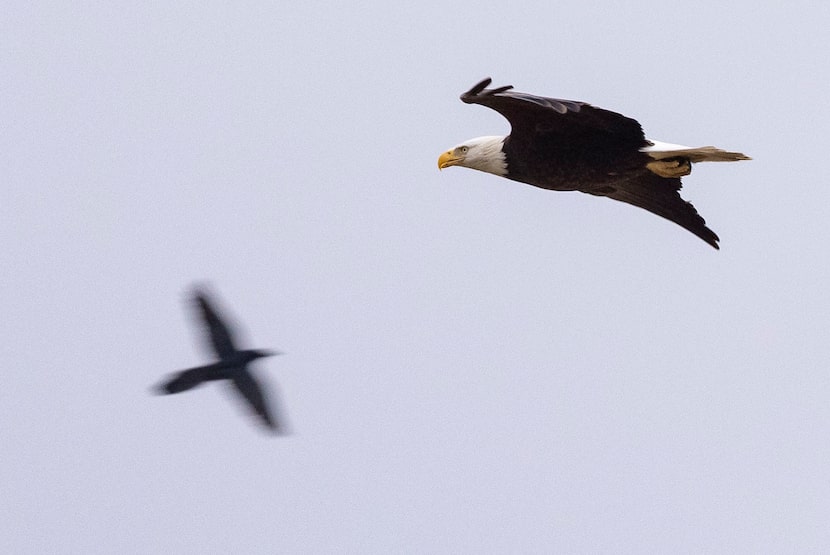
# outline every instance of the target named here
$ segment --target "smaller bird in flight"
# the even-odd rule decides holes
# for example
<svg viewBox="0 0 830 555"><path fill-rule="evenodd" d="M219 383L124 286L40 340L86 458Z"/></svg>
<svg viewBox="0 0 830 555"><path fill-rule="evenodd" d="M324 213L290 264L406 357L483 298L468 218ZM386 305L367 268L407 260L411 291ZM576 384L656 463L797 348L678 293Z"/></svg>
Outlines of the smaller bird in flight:
<svg viewBox="0 0 830 555"><path fill-rule="evenodd" d="M240 350L236 347L230 327L221 319L204 291L197 289L194 293L194 299L198 309L198 315L205 325L209 335L211 348L219 359L217 362L176 372L173 376L154 388L158 394L174 394L189 390L207 381L228 380L253 410L267 428L276 433L285 433L284 425L275 417L269 408L264 391L248 367L249 363L260 358L282 354L276 351L262 350Z"/></svg>

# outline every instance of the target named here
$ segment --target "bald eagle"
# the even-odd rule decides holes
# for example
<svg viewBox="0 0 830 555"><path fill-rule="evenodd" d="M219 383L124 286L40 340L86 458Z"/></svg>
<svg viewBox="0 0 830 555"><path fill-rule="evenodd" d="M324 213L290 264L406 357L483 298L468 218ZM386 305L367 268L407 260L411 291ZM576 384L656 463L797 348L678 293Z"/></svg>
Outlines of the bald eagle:
<svg viewBox="0 0 830 555"><path fill-rule="evenodd" d="M717 249L719 238L705 223L692 204L680 197L681 177L690 174L692 163L707 161L737 161L751 159L742 153L725 151L711 146L694 148L646 139L639 123L631 118L581 102L549 98L511 91L512 85L487 89L492 80L488 77L460 96L462 102L486 106L502 114L511 124L511 135L477 137L454 147L440 155L438 162L439 169L455 166L468 167L546 189L562 191L579 191L598 196L604 196L640 207L680 225Z"/></svg>

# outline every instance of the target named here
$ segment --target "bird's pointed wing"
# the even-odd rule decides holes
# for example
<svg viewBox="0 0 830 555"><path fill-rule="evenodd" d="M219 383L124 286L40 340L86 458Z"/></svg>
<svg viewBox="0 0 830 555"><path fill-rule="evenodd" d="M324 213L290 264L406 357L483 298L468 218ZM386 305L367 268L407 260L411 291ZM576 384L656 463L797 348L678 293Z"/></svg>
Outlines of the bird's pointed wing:
<svg viewBox="0 0 830 555"><path fill-rule="evenodd" d="M537 134L562 134L571 142L583 140L587 142L596 141L606 135L616 143L630 143L632 147L639 148L647 144L640 124L635 120L614 112L595 107L583 102L544 97L512 91L512 85L490 89L485 88L491 83L491 79L487 78L462 95L461 100L466 103L479 104L490 108L502 114L510 123L512 128L511 137L513 141L520 141L525 137L529 138Z"/></svg>
<svg viewBox="0 0 830 555"><path fill-rule="evenodd" d="M280 433L283 431L279 423L273 416L268 405L262 388L246 367L242 371L234 373L233 383L237 390L241 393L255 413L260 417L266 426L275 432Z"/></svg>
<svg viewBox="0 0 830 555"><path fill-rule="evenodd" d="M229 327L219 316L204 292L196 291L195 298L201 317L206 326L210 336L210 343L219 358L225 358L233 354L236 350Z"/></svg>
<svg viewBox="0 0 830 555"><path fill-rule="evenodd" d="M681 187L680 178L663 178L648 171L620 185L598 189L583 191L598 196L604 196L642 208L676 223L697 236L716 249L719 249L719 237L710 229L692 204L682 199L679 192Z"/></svg>
<svg viewBox="0 0 830 555"><path fill-rule="evenodd" d="M173 394L182 392L193 388L199 385L208 378L212 370L216 369L216 365L207 365L188 369L180 371L174 374L164 382L155 387L155 391L160 394Z"/></svg>

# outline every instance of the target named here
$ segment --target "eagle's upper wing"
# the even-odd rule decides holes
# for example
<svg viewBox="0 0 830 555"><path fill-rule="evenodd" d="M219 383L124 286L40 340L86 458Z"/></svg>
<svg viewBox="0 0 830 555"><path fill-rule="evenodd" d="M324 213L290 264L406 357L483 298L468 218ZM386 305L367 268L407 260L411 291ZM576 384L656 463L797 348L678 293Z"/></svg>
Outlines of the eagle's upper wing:
<svg viewBox="0 0 830 555"><path fill-rule="evenodd" d="M584 141L588 143L597 139L601 142L606 142L610 139L616 144L630 144L632 148L639 148L647 145L641 126L637 121L617 113L599 108L583 102L543 97L524 93L511 91L512 86L505 86L492 89L485 88L491 83L491 79L487 78L462 95L461 100L466 103L479 104L490 108L498 112L508 119L512 127L511 141L531 140L535 134L559 134L575 142Z"/></svg>
<svg viewBox="0 0 830 555"><path fill-rule="evenodd" d="M705 221L698 213L694 206L681 198L680 193L681 183L680 178L663 178L649 171L644 172L621 184L597 189L582 191L599 196L604 196L642 208L676 223L696 235L715 248L719 250L719 237L710 229L706 226Z"/></svg>
<svg viewBox="0 0 830 555"><path fill-rule="evenodd" d="M233 354L236 350L232 337L232 334L227 324L222 321L208 299L206 294L202 292L196 292L195 297L202 318L209 332L211 345L219 358L225 358Z"/></svg>

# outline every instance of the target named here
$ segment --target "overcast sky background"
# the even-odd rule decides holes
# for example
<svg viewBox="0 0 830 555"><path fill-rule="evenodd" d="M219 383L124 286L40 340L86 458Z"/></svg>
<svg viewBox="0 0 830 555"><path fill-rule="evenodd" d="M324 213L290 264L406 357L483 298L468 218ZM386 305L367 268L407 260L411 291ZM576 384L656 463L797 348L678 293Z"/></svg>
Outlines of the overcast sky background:
<svg viewBox="0 0 830 555"><path fill-rule="evenodd" d="M0 21L0 338L0 551L7 553L274 553L827 552L830 548L830 441L828 187L830 3L796 2L773 7L755 2L642 3L639 7L601 3L502 2L364 2L359 10L313 2L65 3L6 2ZM458 95L486 76L524 92L587 101L638 119L651 139L743 151L753 162L697 165L682 191L722 239L719 253L680 227L631 206L582 194L549 192L467 169L437 170L439 153L473 136L508 133L507 121L489 109L461 104ZM267 436L220 383L177 396L153 397L148 389L170 372L209 360L188 309L188 290L196 282L209 282L226 312L239 322L246 346L285 351L255 366L273 395L280 395L294 433L285 439Z"/></svg>

